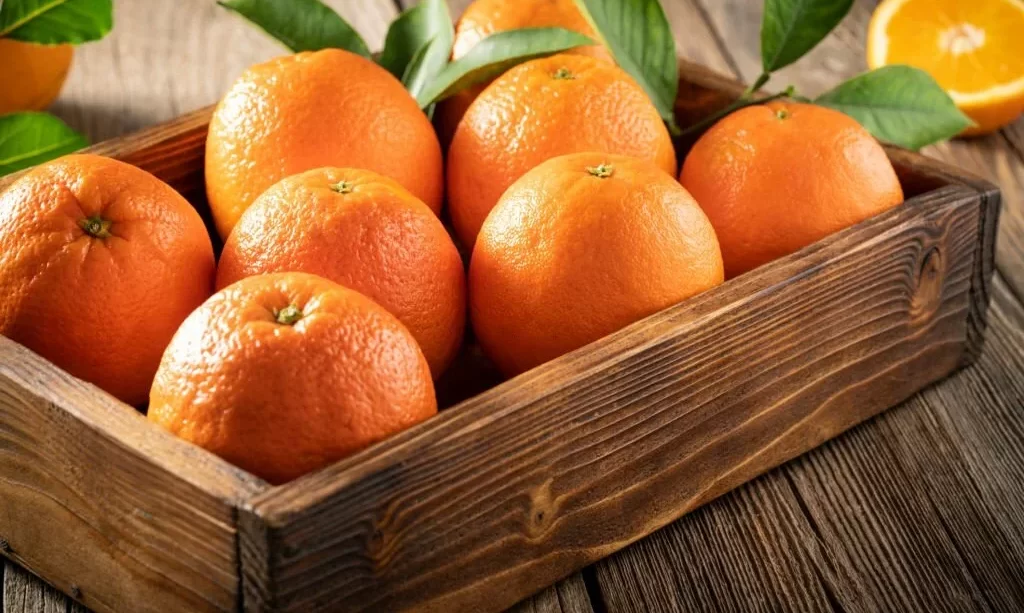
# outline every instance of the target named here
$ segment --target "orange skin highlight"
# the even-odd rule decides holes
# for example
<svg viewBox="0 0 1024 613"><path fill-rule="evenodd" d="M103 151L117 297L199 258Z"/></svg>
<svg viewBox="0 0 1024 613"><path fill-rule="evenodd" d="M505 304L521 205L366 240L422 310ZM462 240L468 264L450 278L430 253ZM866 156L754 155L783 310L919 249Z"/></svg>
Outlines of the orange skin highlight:
<svg viewBox="0 0 1024 613"><path fill-rule="evenodd" d="M837 111L813 105L781 102L744 108L719 121L698 140L684 162L680 181L704 209L717 233L728 279L798 250L825 237L903 203L903 191L885 151L871 135L853 119Z"/></svg>
<svg viewBox="0 0 1024 613"><path fill-rule="evenodd" d="M205 172L208 198L218 231L225 239L244 211L257 197L282 178L310 169L327 166L366 168L394 179L428 205L436 213L440 213L444 187L441 149L432 125L401 83L380 66L355 54L334 48L282 57L251 67L239 78L219 104L211 120L207 142Z"/></svg>
<svg viewBox="0 0 1024 613"><path fill-rule="evenodd" d="M70 155L37 167L10 186L0 199L0 333L20 343L74 375L95 384L130 405L144 404L162 353L181 321L211 294L215 268L212 244L199 214L177 192L153 176L128 164L95 155ZM85 226L91 220L101 237L90 235Z"/></svg>
<svg viewBox="0 0 1024 613"><path fill-rule="evenodd" d="M484 220L507 188L530 169L551 158L577 152L592 151L631 156L649 160L671 175L676 174L676 159L672 141L659 114L641 87L619 68L586 56L561 54L520 64L494 81L471 105L457 130L448 153L447 181L451 218L457 234L464 244L471 247Z"/></svg>
<svg viewBox="0 0 1024 613"><path fill-rule="evenodd" d="M722 261L714 231L698 204L671 176L650 162L629 157L590 152L554 158L534 168L511 186L483 224L470 265L470 305L472 325L483 350L507 376L515 375L597 340L647 316L720 284L723 279Z"/></svg>
<svg viewBox="0 0 1024 613"><path fill-rule="evenodd" d="M276 485L328 465L437 414L437 408L429 368L414 339L400 322L370 299L330 281L302 272L249 277L215 294L186 320L165 352L150 395L149 421ZM294 322L281 314L291 306Z"/></svg>
<svg viewBox="0 0 1024 613"><path fill-rule="evenodd" d="M73 45L43 45L0 38L0 82L3 86L0 90L0 115L21 111L40 111L46 109L58 97L71 66L74 50Z"/></svg>
<svg viewBox="0 0 1024 613"><path fill-rule="evenodd" d="M247 276L271 272L300 271L320 275L368 296L397 317L417 339L435 376L439 376L457 354L463 337L466 314L466 287L464 266L456 248L439 219L422 202L391 179L370 171L347 168L320 168L287 178L267 190L244 214L226 242L219 264L217 286L221 288Z"/></svg>
<svg viewBox="0 0 1024 613"><path fill-rule="evenodd" d="M465 10L455 25L455 32L451 60L456 60L464 56L484 38L497 32L526 28L558 27L578 32L598 42L598 37L576 6L574 0L519 0L512 2L505 0L474 0ZM459 122L471 103L487 87L485 83L464 90L441 102L437 112L438 131L444 144L449 144ZM613 63L612 56L603 45L595 44L569 50L565 53L585 55Z"/></svg>

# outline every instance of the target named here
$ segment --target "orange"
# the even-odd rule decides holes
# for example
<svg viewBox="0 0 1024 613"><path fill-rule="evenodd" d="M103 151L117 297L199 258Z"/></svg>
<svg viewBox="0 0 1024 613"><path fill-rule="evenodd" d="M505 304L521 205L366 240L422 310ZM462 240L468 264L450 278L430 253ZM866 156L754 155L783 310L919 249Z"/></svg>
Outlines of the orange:
<svg viewBox="0 0 1024 613"><path fill-rule="evenodd" d="M514 375L601 338L625 326L723 282L722 260L713 227L692 197L671 176L649 161L609 154L588 152L555 158L535 167L510 187L484 223L473 252L470 267L470 305L473 328L485 353L508 375Z"/></svg>
<svg viewBox="0 0 1024 613"><path fill-rule="evenodd" d="M329 464L437 414L437 408L428 366L411 335L398 320L365 296L319 277L300 272L249 277L215 294L186 319L167 349L152 387L148 418L171 432L272 483L282 483Z"/></svg>
<svg viewBox="0 0 1024 613"><path fill-rule="evenodd" d="M887 0L876 8L869 26L868 45L868 64L872 68L893 64L906 64L920 68L931 74L950 95L959 108L978 125L964 131L968 135L989 133L1014 121L1024 110L1024 2L1016 0Z"/></svg>
<svg viewBox="0 0 1024 613"><path fill-rule="evenodd" d="M461 257L441 222L425 204L392 180L370 171L338 168L321 168L283 179L258 198L240 220L225 244L218 270L218 288L248 276L270 272L299 271L320 275L360 292L378 302L407 326L419 343L435 376L441 373L459 350L465 325L465 274Z"/></svg>
<svg viewBox="0 0 1024 613"><path fill-rule="evenodd" d="M44 110L57 98L70 68L74 48L70 45L48 46L0 38L0 81L3 85L0 89L0 115L18 111Z"/></svg>
<svg viewBox="0 0 1024 613"><path fill-rule="evenodd" d="M369 169L394 179L428 205L435 213L440 211L443 194L442 153L430 121L398 80L372 61L335 48L283 57L249 68L231 88L212 115L207 142L205 174L210 205L218 230L225 239L243 212L258 196L279 180L296 173L323 166L353 166Z"/></svg>
<svg viewBox="0 0 1024 613"><path fill-rule="evenodd" d="M474 0L467 7L455 25L455 34L451 59L456 60L464 56L485 37L498 32L526 28L558 27L578 32L598 41L598 36L578 9L574 0L519 0L512 2L505 0ZM467 108L487 84L481 84L463 91L442 102L438 109L438 119L439 131L444 142L448 143ZM576 48L566 52L586 55L612 62L611 54L600 44Z"/></svg>
<svg viewBox="0 0 1024 613"><path fill-rule="evenodd" d="M455 133L448 155L447 183L452 221L459 238L468 246L472 245L485 218L507 188L530 169L552 157L586 151L626 155L650 160L663 170L674 175L676 171L676 159L671 138L657 111L641 87L618 67L586 56L561 54L524 63L510 70L493 82L471 105Z"/></svg>
<svg viewBox="0 0 1024 613"><path fill-rule="evenodd" d="M718 122L697 141L684 162L680 179L683 186L695 197L714 225L721 246L727 277L731 278L797 250L831 234L900 204L903 200L902 188L883 148L855 120L837 111L808 104L776 102L741 109Z"/></svg>
<svg viewBox="0 0 1024 613"><path fill-rule="evenodd" d="M128 164L93 155L70 155L38 167L14 182L0 197L0 332L78 377L91 382L131 405L143 404L162 353L181 321L212 292L215 265L212 245L201 218L186 200L157 178Z"/></svg>

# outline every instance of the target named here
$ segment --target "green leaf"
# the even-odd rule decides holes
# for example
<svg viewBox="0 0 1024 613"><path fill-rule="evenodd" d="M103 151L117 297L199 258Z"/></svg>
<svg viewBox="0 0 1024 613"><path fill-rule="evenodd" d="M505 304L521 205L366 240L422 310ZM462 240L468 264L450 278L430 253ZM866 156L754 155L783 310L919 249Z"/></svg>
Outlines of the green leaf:
<svg viewBox="0 0 1024 613"><path fill-rule="evenodd" d="M102 39L113 27L112 0L0 0L0 37L42 44L78 44Z"/></svg>
<svg viewBox="0 0 1024 613"><path fill-rule="evenodd" d="M0 116L0 176L14 172L78 150L88 145L88 141L55 116L41 112L24 112Z"/></svg>
<svg viewBox="0 0 1024 613"><path fill-rule="evenodd" d="M414 98L419 96L440 74L447 64L451 53L451 41L439 36L424 45L409 64L402 78L403 83Z"/></svg>
<svg viewBox="0 0 1024 613"><path fill-rule="evenodd" d="M765 4L761 32L761 51L763 71L769 73L793 63L822 41L842 20L852 7L853 0L765 0Z"/></svg>
<svg viewBox="0 0 1024 613"><path fill-rule="evenodd" d="M908 66L893 65L880 68L852 78L814 100L817 104L838 110L854 118L880 140L912 149L916 149L954 136L973 123L960 111L949 96L930 75L919 69Z"/></svg>
<svg viewBox="0 0 1024 613"><path fill-rule="evenodd" d="M378 62L397 78L402 79L407 73L410 64L418 53L422 52L423 48L435 40L438 50L431 53L440 53L440 47L446 47L441 64L426 78L430 78L437 74L447 61L454 37L454 28L445 0L422 0L419 4L403 12L389 27L384 46ZM426 68L435 68L432 64Z"/></svg>
<svg viewBox="0 0 1024 613"><path fill-rule="evenodd" d="M329 48L338 48L370 58L370 52L365 42L349 24L330 8L318 0L218 0L218 4L239 14L266 32L293 52L314 51Z"/></svg>
<svg viewBox="0 0 1024 613"><path fill-rule="evenodd" d="M678 60L672 32L664 12L658 0L576 0L576 4L612 54L618 65L633 77L645 90L664 120L671 126L675 125L673 112L678 86Z"/></svg>
<svg viewBox="0 0 1024 613"><path fill-rule="evenodd" d="M575 47L595 44L590 38L576 32L560 28L526 28L495 33L483 39L464 56L448 64L435 79L415 97L423 109L468 87L491 80L519 63L560 52Z"/></svg>

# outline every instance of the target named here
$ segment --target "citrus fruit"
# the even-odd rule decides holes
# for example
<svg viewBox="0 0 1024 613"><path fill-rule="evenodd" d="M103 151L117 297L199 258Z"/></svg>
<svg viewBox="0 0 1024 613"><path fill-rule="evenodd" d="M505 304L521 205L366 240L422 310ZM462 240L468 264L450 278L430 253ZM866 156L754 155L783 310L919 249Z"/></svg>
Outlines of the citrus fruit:
<svg viewBox="0 0 1024 613"><path fill-rule="evenodd" d="M0 38L0 83L4 83L0 90L0 115L18 111L42 110L48 107L57 97L62 87L71 64L74 48L70 45L48 46L2 38Z"/></svg>
<svg viewBox="0 0 1024 613"><path fill-rule="evenodd" d="M166 350L152 386L148 419L177 435L274 484L285 482L338 460L432 416L437 410L429 369L414 339L400 322L368 298L325 279L304 273L283 273L249 277L214 294L183 323Z"/></svg>
<svg viewBox="0 0 1024 613"><path fill-rule="evenodd" d="M218 270L217 287L223 287L244 277L269 272L300 271L320 275L370 297L398 318L417 339L435 376L440 374L458 351L465 326L465 274L461 257L441 222L425 204L392 180L371 171L322 167L281 180L259 197L241 218L224 246Z"/></svg>
<svg viewBox="0 0 1024 613"><path fill-rule="evenodd" d="M181 321L212 292L215 265L212 245L201 218L188 202L170 187L144 171L116 160L92 155L70 155L42 165L16 180L0 198L0 332L78 377L94 383L125 402L136 405L144 402L162 353Z"/></svg>
<svg viewBox="0 0 1024 613"><path fill-rule="evenodd" d="M902 188L883 148L853 119L837 111L813 105L782 102L773 102L744 108L720 120L697 141L684 161L680 179L683 186L696 198L714 226L721 248L727 277L734 277L902 203Z"/></svg>
<svg viewBox="0 0 1024 613"><path fill-rule="evenodd" d="M514 375L596 340L638 320L723 282L722 258L712 226L696 202L675 179L650 161L616 155L588 152L554 158L529 171L506 191L483 225L471 258L469 283L471 320L482 349L506 375Z"/></svg>
<svg viewBox="0 0 1024 613"><path fill-rule="evenodd" d="M472 245L485 218L506 189L527 171L550 158L571 153L587 151L626 155L650 160L663 170L675 175L676 159L671 138L657 111L642 88L618 67L587 56L561 54L520 64L497 79L471 104L456 131L448 153L447 181L451 218L459 238L468 246Z"/></svg>
<svg viewBox="0 0 1024 613"><path fill-rule="evenodd" d="M498 32L526 28L558 27L578 32L596 41L598 37L576 6L574 0L519 0L515 3L504 0L475 0L468 5L456 24L451 59L455 61L463 57L484 38ZM439 105L438 112L438 125L443 142L448 143L466 109L487 84L480 84L459 92ZM612 57L602 45L592 45L573 49L566 52L587 55L612 62Z"/></svg>
<svg viewBox="0 0 1024 613"><path fill-rule="evenodd" d="M887 0L876 8L870 23L867 48L869 67L874 68L892 64L905 64L920 68L931 74L950 95L959 108L977 124L964 132L968 135L989 133L1012 122L1024 111L1024 2L1016 0Z"/></svg>
<svg viewBox="0 0 1024 613"><path fill-rule="evenodd" d="M430 121L398 80L372 61L336 48L282 57L250 68L237 80L213 112L207 141L205 175L210 206L219 232L225 239L241 214L264 191L285 176L323 166L354 166L369 169L394 179L428 205L435 213L440 211L443 193L442 153Z"/></svg>

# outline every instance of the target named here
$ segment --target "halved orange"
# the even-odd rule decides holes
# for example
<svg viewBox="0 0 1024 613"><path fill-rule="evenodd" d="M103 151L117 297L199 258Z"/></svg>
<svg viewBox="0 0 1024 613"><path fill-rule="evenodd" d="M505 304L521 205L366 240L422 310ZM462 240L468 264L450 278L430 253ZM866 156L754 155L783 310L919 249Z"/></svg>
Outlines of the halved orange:
<svg viewBox="0 0 1024 613"><path fill-rule="evenodd" d="M1015 120L1024 110L1024 0L885 0L876 9L870 23L867 47L868 63L872 69L891 64L905 64L920 68L931 74L950 95L959 108L978 124L964 132L968 135L990 133Z"/></svg>

